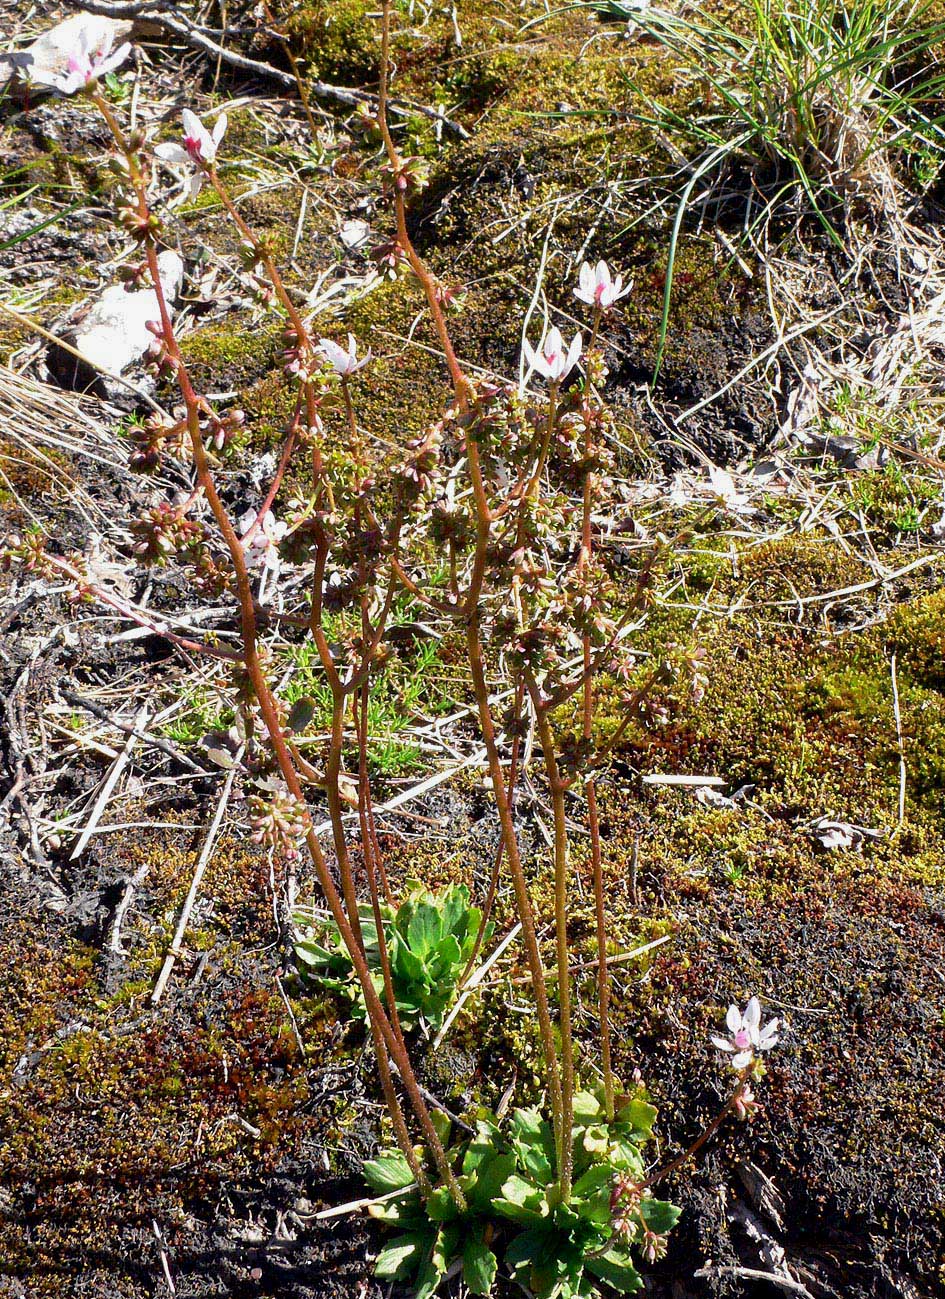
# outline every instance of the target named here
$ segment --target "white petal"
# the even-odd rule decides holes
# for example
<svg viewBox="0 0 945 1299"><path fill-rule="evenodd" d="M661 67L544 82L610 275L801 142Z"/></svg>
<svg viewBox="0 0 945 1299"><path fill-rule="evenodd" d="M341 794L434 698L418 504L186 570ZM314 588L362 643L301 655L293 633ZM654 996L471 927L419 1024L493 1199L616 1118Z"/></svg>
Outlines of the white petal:
<svg viewBox="0 0 945 1299"><path fill-rule="evenodd" d="M583 345L583 340L580 332L575 335L568 352L566 373L570 372L577 363L581 356Z"/></svg>
<svg viewBox="0 0 945 1299"><path fill-rule="evenodd" d="M587 303L592 304L594 300L595 280L594 271L589 262L585 261L580 268L579 279L579 286L574 291L576 297Z"/></svg>
<svg viewBox="0 0 945 1299"><path fill-rule="evenodd" d="M200 155L204 161L212 161L215 156L216 147L210 135L198 117L191 110L184 109L182 115L182 119L187 137L197 141Z"/></svg>
<svg viewBox="0 0 945 1299"><path fill-rule="evenodd" d="M347 372L349 361L348 353L334 341L323 337L319 342L319 349L325 357L338 373L343 374Z"/></svg>
<svg viewBox="0 0 945 1299"><path fill-rule="evenodd" d="M731 1060L731 1065L733 1069L738 1070L745 1068L751 1063L754 1058L752 1049L734 1054Z"/></svg>
<svg viewBox="0 0 945 1299"><path fill-rule="evenodd" d="M734 1048L730 1040L716 1035L710 1035L710 1042L720 1050L729 1053L733 1052Z"/></svg>
<svg viewBox="0 0 945 1299"><path fill-rule="evenodd" d="M605 261L601 260L597 263L596 272L596 280L597 286L609 287L611 280L610 270Z"/></svg>
<svg viewBox="0 0 945 1299"><path fill-rule="evenodd" d="M530 369L538 369L538 358L527 338L524 338L522 343L523 351L526 361Z"/></svg>
<svg viewBox="0 0 945 1299"><path fill-rule="evenodd" d="M742 1025L742 1016L738 1006L732 1003L728 1009L726 1016L726 1025L732 1033L738 1032Z"/></svg>
<svg viewBox="0 0 945 1299"><path fill-rule="evenodd" d="M757 997L753 996L748 1001L745 1012L743 1021L746 1028L755 1035L760 1027L761 1009L760 1003Z"/></svg>
<svg viewBox="0 0 945 1299"><path fill-rule="evenodd" d="M63 77L57 82L50 83L57 87L62 94L71 95L84 87L86 83L86 79L83 73L75 72Z"/></svg>
<svg viewBox="0 0 945 1299"><path fill-rule="evenodd" d="M102 76L112 71L126 61L130 54L132 49L131 44L127 42L123 44L113 53L109 57L105 58L96 66L95 71L97 76Z"/></svg>
<svg viewBox="0 0 945 1299"><path fill-rule="evenodd" d="M549 361L563 352L563 339L559 329L553 326L544 337L541 347L541 351L544 357Z"/></svg>
<svg viewBox="0 0 945 1299"><path fill-rule="evenodd" d="M760 1032L758 1040L759 1049L766 1050L770 1049L777 1044L779 1036L777 1031L780 1022L777 1018L767 1024Z"/></svg>
<svg viewBox="0 0 945 1299"><path fill-rule="evenodd" d="M212 132L212 139L215 146L219 146L226 131L228 126L228 115L224 112L219 115L214 125Z"/></svg>
<svg viewBox="0 0 945 1299"><path fill-rule="evenodd" d="M182 164L189 165L192 161L185 148L177 143L165 142L154 146L153 154L162 161L173 164Z"/></svg>

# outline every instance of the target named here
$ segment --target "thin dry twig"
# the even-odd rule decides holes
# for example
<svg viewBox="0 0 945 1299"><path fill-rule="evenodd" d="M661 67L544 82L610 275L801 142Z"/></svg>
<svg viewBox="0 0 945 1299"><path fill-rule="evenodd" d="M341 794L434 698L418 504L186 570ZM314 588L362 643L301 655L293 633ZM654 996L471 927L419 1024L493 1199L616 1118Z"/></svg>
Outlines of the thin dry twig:
<svg viewBox="0 0 945 1299"><path fill-rule="evenodd" d="M147 703L139 711L135 719L134 727L129 731L124 745L111 767L92 808L84 827L70 854L70 861L78 860L95 831L120 776L130 760L132 752L138 741L138 732L149 710Z"/></svg>
<svg viewBox="0 0 945 1299"><path fill-rule="evenodd" d="M189 920L206 867L210 859L232 790L243 752L241 745L234 759L234 765L227 774L215 811L196 865L190 888L182 908L174 936L151 996L152 1006L160 1002L177 958L181 955L181 947Z"/></svg>

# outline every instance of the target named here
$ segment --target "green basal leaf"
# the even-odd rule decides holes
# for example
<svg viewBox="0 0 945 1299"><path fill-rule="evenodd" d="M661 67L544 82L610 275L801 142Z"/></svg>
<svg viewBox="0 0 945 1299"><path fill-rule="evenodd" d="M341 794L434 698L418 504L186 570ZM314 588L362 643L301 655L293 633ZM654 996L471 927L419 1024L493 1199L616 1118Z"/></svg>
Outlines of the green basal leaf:
<svg viewBox="0 0 945 1299"><path fill-rule="evenodd" d="M453 934L448 934L439 941L430 963L433 969L449 974L461 963L461 951L459 943Z"/></svg>
<svg viewBox="0 0 945 1299"><path fill-rule="evenodd" d="M643 1199L641 1206L641 1213L650 1230L661 1235L667 1234L675 1225L681 1215L681 1209L669 1203L653 1199Z"/></svg>
<svg viewBox="0 0 945 1299"><path fill-rule="evenodd" d="M425 967L423 961L403 943L398 946L395 962L392 960L392 969L405 985L423 985L425 978Z"/></svg>
<svg viewBox="0 0 945 1299"><path fill-rule="evenodd" d="M417 1190L406 1190L399 1195L368 1206L369 1215L377 1221L389 1226L398 1227L403 1230L419 1229L427 1224L428 1220L423 1202Z"/></svg>
<svg viewBox="0 0 945 1299"><path fill-rule="evenodd" d="M586 1269L594 1275L605 1282L620 1293L631 1294L642 1288L642 1280L629 1255L622 1251L610 1250L602 1256L588 1258L585 1262Z"/></svg>
<svg viewBox="0 0 945 1299"><path fill-rule="evenodd" d="M425 1211L432 1222L453 1222L458 1216L458 1211L455 1203L447 1187L438 1187L426 1198Z"/></svg>
<svg viewBox="0 0 945 1299"><path fill-rule="evenodd" d="M470 1292L475 1295L486 1296L490 1294L497 1270L497 1258L480 1236L468 1239L463 1249L463 1279Z"/></svg>
<svg viewBox="0 0 945 1299"><path fill-rule="evenodd" d="M556 1299L565 1294L575 1295L580 1284L583 1270L583 1254L564 1233L543 1226L526 1230L513 1240L507 1249L506 1258L519 1282L531 1290L537 1299Z"/></svg>
<svg viewBox="0 0 945 1299"><path fill-rule="evenodd" d="M375 1275L383 1279L395 1281L406 1279L417 1266L429 1247L430 1243L429 1235L422 1233L411 1233L395 1237L379 1254L375 1263Z"/></svg>
<svg viewBox="0 0 945 1299"><path fill-rule="evenodd" d="M511 1154L498 1154L488 1153L477 1165L475 1171L470 1178L467 1193L470 1203L476 1207L485 1210L489 1209L495 1199L500 1196L504 1185L514 1172L515 1160Z"/></svg>
<svg viewBox="0 0 945 1299"><path fill-rule="evenodd" d="M625 1114L620 1115L622 1119L631 1124L640 1137L647 1139L651 1138L653 1125L657 1116L657 1109L649 1103L640 1099L634 1099L629 1102Z"/></svg>
<svg viewBox="0 0 945 1299"><path fill-rule="evenodd" d="M329 968L336 967L339 973L343 973L346 961L313 939L304 939L295 944L295 950L296 956L307 964L316 967L323 966Z"/></svg>
<svg viewBox="0 0 945 1299"><path fill-rule="evenodd" d="M591 1166L574 1184L571 1204L576 1213L585 1220L601 1226L611 1222L611 1194L614 1182L614 1172L608 1163L599 1163Z"/></svg>
<svg viewBox="0 0 945 1299"><path fill-rule="evenodd" d="M455 1227L440 1228L437 1233L428 1259L423 1266L417 1278L417 1287L413 1299L431 1299L436 1292L455 1252L459 1233Z"/></svg>
<svg viewBox="0 0 945 1299"><path fill-rule="evenodd" d="M547 1218L549 1211L548 1201L542 1191L515 1173L502 1184L500 1196L494 1200L493 1207L500 1215L525 1224L535 1223Z"/></svg>
<svg viewBox="0 0 945 1299"><path fill-rule="evenodd" d="M584 1130L582 1144L585 1151L592 1155L603 1157L607 1155L610 1143L610 1130L604 1125L593 1125Z"/></svg>
<svg viewBox="0 0 945 1299"><path fill-rule="evenodd" d="M378 1194L385 1194L408 1187L414 1183L414 1175L404 1155L398 1151L391 1151L383 1154L374 1160L366 1161L363 1167L363 1174L370 1187Z"/></svg>
<svg viewBox="0 0 945 1299"><path fill-rule="evenodd" d="M608 1157L608 1162L612 1169L630 1173L635 1176L642 1176L644 1167L643 1160L638 1145L633 1141L622 1137L611 1141Z"/></svg>
<svg viewBox="0 0 945 1299"><path fill-rule="evenodd" d="M436 906L425 902L419 902L408 924L407 938L412 950L418 957L422 958L435 951L443 937L443 922Z"/></svg>
<svg viewBox="0 0 945 1299"><path fill-rule="evenodd" d="M479 1119L476 1123L476 1134L471 1140L464 1155L462 1169L464 1174L474 1173L484 1160L494 1155L497 1147L502 1144L499 1135L499 1129L497 1125L487 1120Z"/></svg>
<svg viewBox="0 0 945 1299"><path fill-rule="evenodd" d="M448 1115L443 1111L437 1108L431 1108L430 1113L431 1122L440 1140L444 1146L448 1146L452 1125L452 1121Z"/></svg>
<svg viewBox="0 0 945 1299"><path fill-rule="evenodd" d="M575 1125L587 1126L598 1122L604 1113L604 1108L596 1097L591 1092L579 1091L574 1094L573 1103L573 1116Z"/></svg>
<svg viewBox="0 0 945 1299"><path fill-rule="evenodd" d="M442 898L442 912L444 931L452 934L461 936L466 931L470 910L477 910L469 908L469 889L462 885L451 885L446 890Z"/></svg>
<svg viewBox="0 0 945 1299"><path fill-rule="evenodd" d="M511 1139L521 1166L540 1183L548 1184L553 1180L554 1158L554 1138L550 1125L543 1119L538 1111L533 1109L515 1109L511 1122Z"/></svg>
<svg viewBox="0 0 945 1299"><path fill-rule="evenodd" d="M509 1245L506 1252L506 1260L516 1273L520 1273L524 1267L529 1269L542 1259L548 1248L550 1234L547 1227L542 1226L528 1229L516 1236Z"/></svg>

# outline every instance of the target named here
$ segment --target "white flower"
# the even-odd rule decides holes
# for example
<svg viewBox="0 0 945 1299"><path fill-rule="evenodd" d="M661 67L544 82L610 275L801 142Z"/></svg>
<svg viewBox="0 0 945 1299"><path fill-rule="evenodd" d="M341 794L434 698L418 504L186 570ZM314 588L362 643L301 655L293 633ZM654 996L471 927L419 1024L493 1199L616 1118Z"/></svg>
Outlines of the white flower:
<svg viewBox="0 0 945 1299"><path fill-rule="evenodd" d="M219 146L227 129L228 121L226 113L220 113L211 132L206 129L198 117L189 108L182 111L182 122L184 130L183 143L178 144L170 142L159 144L154 149L155 156L171 166L183 166L188 180L188 197L192 201L199 193L204 181L204 169L215 162Z"/></svg>
<svg viewBox="0 0 945 1299"><path fill-rule="evenodd" d="M357 342L353 335L348 333L348 351L332 340L325 338L320 339L317 349L328 364L342 377L348 377L367 365L371 359L372 355L370 349L361 361L357 361Z"/></svg>
<svg viewBox="0 0 945 1299"><path fill-rule="evenodd" d="M71 95L87 87L121 65L131 53L131 45L126 42L113 51L114 29L93 15L82 15L82 21L75 32L74 41L66 51L65 70L27 67L26 73L29 80L36 84L48 85L62 95Z"/></svg>
<svg viewBox="0 0 945 1299"><path fill-rule="evenodd" d="M613 279L608 265L601 259L594 268L589 262L584 262L579 272L579 286L574 291L575 296L580 300L601 310L607 310L620 298L630 292L632 284L623 285L623 278L620 274Z"/></svg>
<svg viewBox="0 0 945 1299"><path fill-rule="evenodd" d="M556 327L552 327L544 336L537 353L526 339L523 340L523 351L530 368L552 382L559 382L569 374L580 358L583 345L582 335L577 332L566 353L564 347L564 341L560 332Z"/></svg>
<svg viewBox="0 0 945 1299"><path fill-rule="evenodd" d="M288 525L285 521L277 520L271 511L267 510L260 520L255 531L251 531L257 519L256 511L249 510L239 520L240 528L243 534L242 545L247 561L250 565L259 565L277 574L281 564L277 545L287 533Z"/></svg>
<svg viewBox="0 0 945 1299"><path fill-rule="evenodd" d="M723 506L733 512L743 512L747 506L748 500L746 494L738 489L732 475L725 470L715 465L709 465L708 469L709 483L709 489Z"/></svg>
<svg viewBox="0 0 945 1299"><path fill-rule="evenodd" d="M734 1070L739 1071L746 1068L754 1062L757 1053L769 1050L777 1044L779 1019L772 1019L762 1030L761 1025L761 1006L757 997L751 997L743 1014L735 1004L730 1005L726 1017L726 1025L731 1036L725 1037L711 1035L711 1041L718 1049L731 1055L730 1064Z"/></svg>

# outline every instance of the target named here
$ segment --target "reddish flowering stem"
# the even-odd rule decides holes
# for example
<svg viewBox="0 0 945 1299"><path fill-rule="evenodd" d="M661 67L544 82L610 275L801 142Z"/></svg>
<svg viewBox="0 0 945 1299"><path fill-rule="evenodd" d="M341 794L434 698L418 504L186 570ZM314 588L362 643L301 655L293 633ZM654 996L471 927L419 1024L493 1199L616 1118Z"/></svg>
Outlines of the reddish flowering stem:
<svg viewBox="0 0 945 1299"><path fill-rule="evenodd" d="M735 1091L732 1096L716 1117L707 1125L693 1143L679 1156L668 1164L652 1173L639 1184L639 1189L651 1187L663 1181L684 1166L717 1132L725 1120L736 1108L749 1084L746 1079L740 1079Z"/></svg>
<svg viewBox="0 0 945 1299"><path fill-rule="evenodd" d="M467 657L503 837L530 970L552 1108L558 1130L562 1130L562 1099L561 1076L549 1006L545 975L527 882L518 846L490 705L481 634L480 599L485 576L492 519L477 447L472 440L467 440L467 454L477 522L477 534L472 573L466 602L453 614L464 623ZM377 119L395 180L394 195L398 240L424 292L433 323L445 357L460 412L468 410L474 398L474 389L458 363L439 300L436 283L415 251L408 233L403 190L397 184L403 165L391 135L387 115L390 56L390 0L383 0L381 66Z"/></svg>
<svg viewBox="0 0 945 1299"><path fill-rule="evenodd" d="M258 650L256 618L251 583L242 544L216 489L200 428L201 399L197 397L179 350L161 282L144 181L137 160L112 112L100 95L94 97L127 163L137 202L137 216L160 313L163 343L175 373L187 413L187 424L198 478L230 554L236 580L246 670L265 723L274 757L290 794L303 806L307 802ZM377 994L346 904L353 907L353 921L357 922L356 900L350 878L350 863L339 864L346 900L342 901L313 828L309 826L305 838L319 882L340 935L351 958L363 992L377 1054L381 1082L399 1144L421 1187L430 1186L414 1152L391 1076L388 1055L393 1062L442 1179L459 1209L465 1209L465 1201L414 1075L410 1060L391 1024ZM332 823L340 822L341 811L337 788L327 790Z"/></svg>
<svg viewBox="0 0 945 1299"><path fill-rule="evenodd" d="M610 985L606 946L606 914L604 894L601 844L595 780L590 776L585 787L591 856L598 966L598 1001L602 1072L604 1083L605 1111L608 1121L612 1121L615 1114L615 1086L612 1063L610 1019L609 1015ZM582 543L578 566L580 572L590 565L593 547L592 509L596 484L590 465L593 448L590 409L585 410L585 435L584 450L587 463L583 488L582 509ZM593 653L590 634L583 635L583 690L582 735L588 749L592 740L595 705ZM592 355L597 340L602 314L599 308L595 310L588 355ZM587 390L592 391L589 377Z"/></svg>
<svg viewBox="0 0 945 1299"><path fill-rule="evenodd" d="M267 513L271 508L290 462L293 452L297 446L300 429L301 407L301 398L298 398L277 469L261 505L252 524L242 539L244 546L253 539Z"/></svg>
<svg viewBox="0 0 945 1299"><path fill-rule="evenodd" d="M61 557L44 552L44 561L76 582L82 590L99 603L115 610L123 617L154 634L189 652L204 654L232 663L241 663L244 657L238 652L180 635L150 618L135 606L114 595L97 585L87 582L80 570Z"/></svg>

